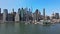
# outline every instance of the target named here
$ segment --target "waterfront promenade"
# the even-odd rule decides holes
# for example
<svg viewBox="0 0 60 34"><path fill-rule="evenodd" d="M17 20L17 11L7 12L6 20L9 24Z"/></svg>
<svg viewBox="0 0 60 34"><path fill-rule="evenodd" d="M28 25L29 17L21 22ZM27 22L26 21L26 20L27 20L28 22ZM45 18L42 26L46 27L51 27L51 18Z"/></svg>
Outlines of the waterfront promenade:
<svg viewBox="0 0 60 34"><path fill-rule="evenodd" d="M37 21L8 21L2 22L4 21L0 20L0 24L5 23L22 23L20 22L27 24L43 24L43 20ZM60 19L51 19L53 20L49 20L45 21L48 22L52 24L60 23Z"/></svg>

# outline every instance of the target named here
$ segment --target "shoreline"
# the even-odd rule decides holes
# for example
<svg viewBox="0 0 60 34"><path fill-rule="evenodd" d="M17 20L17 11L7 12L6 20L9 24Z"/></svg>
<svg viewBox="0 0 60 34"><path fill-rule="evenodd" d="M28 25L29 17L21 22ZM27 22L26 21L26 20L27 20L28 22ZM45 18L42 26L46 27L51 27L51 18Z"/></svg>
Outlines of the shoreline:
<svg viewBox="0 0 60 34"><path fill-rule="evenodd" d="M43 21L41 22L42 21L37 22L36 20L36 22L32 21L0 21L0 24L9 23L19 23L30 24L38 24L43 25ZM60 23L60 22L54 22L50 21L51 24L55 24Z"/></svg>

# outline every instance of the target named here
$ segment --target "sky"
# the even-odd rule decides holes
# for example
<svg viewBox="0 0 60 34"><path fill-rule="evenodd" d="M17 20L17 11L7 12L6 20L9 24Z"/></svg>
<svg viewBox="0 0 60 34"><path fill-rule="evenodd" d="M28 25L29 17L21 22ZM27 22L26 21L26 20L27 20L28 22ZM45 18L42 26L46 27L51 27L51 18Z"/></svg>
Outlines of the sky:
<svg viewBox="0 0 60 34"><path fill-rule="evenodd" d="M32 9L32 12L35 12L36 8L37 10L38 8L42 15L43 11L43 9L44 7L46 11L46 15L50 15L54 12L55 13L60 13L60 0L0 0L0 7L2 10L3 13L3 9L8 9L8 12L12 12L12 8L14 8L17 13L18 9L19 8L23 8L21 7L26 8L27 7Z"/></svg>

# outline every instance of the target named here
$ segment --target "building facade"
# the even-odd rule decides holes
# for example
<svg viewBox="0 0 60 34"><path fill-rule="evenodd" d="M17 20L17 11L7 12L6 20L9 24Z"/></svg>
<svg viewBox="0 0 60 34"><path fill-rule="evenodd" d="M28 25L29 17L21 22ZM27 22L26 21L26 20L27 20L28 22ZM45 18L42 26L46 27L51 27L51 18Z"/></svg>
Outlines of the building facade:
<svg viewBox="0 0 60 34"><path fill-rule="evenodd" d="M59 13L55 13L55 18L58 19L59 19Z"/></svg>
<svg viewBox="0 0 60 34"><path fill-rule="evenodd" d="M16 13L15 20L16 21L20 21L19 13Z"/></svg>
<svg viewBox="0 0 60 34"><path fill-rule="evenodd" d="M32 14L34 15L33 20L40 21L40 16L41 14L37 8L36 11Z"/></svg>
<svg viewBox="0 0 60 34"><path fill-rule="evenodd" d="M45 8L43 8L43 18L45 21Z"/></svg>
<svg viewBox="0 0 60 34"><path fill-rule="evenodd" d="M3 11L3 21L8 21L8 11L9 10L5 9Z"/></svg>
<svg viewBox="0 0 60 34"><path fill-rule="evenodd" d="M1 13L1 7L0 9L0 15Z"/></svg>

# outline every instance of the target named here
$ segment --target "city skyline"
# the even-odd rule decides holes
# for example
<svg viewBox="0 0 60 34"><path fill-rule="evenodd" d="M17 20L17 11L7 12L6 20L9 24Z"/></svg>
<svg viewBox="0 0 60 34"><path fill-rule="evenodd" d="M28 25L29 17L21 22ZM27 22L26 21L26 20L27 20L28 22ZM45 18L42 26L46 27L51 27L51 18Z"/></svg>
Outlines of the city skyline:
<svg viewBox="0 0 60 34"><path fill-rule="evenodd" d="M8 1L4 0L0 0L0 5L1 3L0 8L2 8L2 13L3 11L3 9L8 9L9 12L12 12L13 7L17 13L18 9L19 8L23 8L21 7L26 8L27 7L28 8L32 8L33 11L31 12L35 12L36 9L39 9L42 14L43 12L43 8L47 9L46 10L46 15L50 15L54 12L60 13L60 3L59 5L60 1L60 0L6 0Z"/></svg>

